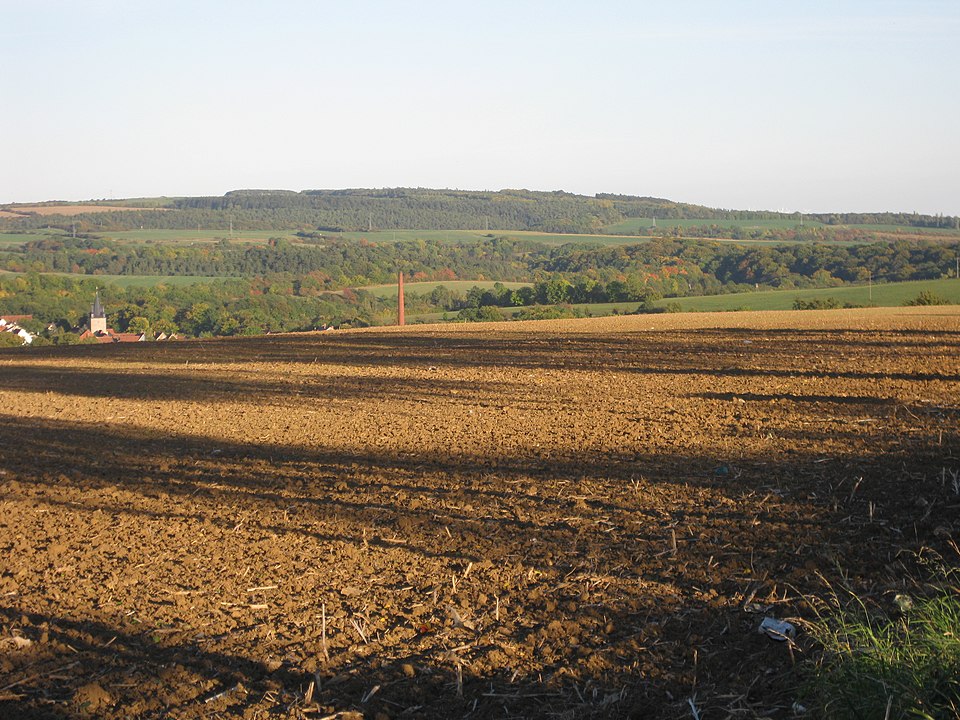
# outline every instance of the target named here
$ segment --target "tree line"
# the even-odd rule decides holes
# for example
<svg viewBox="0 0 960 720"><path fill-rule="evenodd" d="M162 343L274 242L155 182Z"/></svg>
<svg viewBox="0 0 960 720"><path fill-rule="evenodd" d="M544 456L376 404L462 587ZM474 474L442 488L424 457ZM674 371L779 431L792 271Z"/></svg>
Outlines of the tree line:
<svg viewBox="0 0 960 720"><path fill-rule="evenodd" d="M392 282L401 269L413 280L494 279L505 281L535 282L540 274L581 275L606 284L635 274L643 285L655 284L663 295L712 294L745 285L784 288L819 286L877 279L892 281L935 279L952 272L960 242L902 241L861 245L836 245L820 243L755 246L671 238L614 246L579 244L552 246L524 239L490 236L472 243L454 244L431 239L381 243L325 238L318 242L292 243L278 238L263 246L229 242L195 245L134 245L93 238L52 238L26 242L21 248L0 252L0 268L15 272L59 272L86 275L147 275L244 277L295 276L299 295L308 296L350 287Z"/></svg>
<svg viewBox="0 0 960 720"><path fill-rule="evenodd" d="M393 282L399 269L411 280L514 280L531 284L514 290L502 285L459 293L442 286L421 294L409 287L407 305L411 313L452 312L479 315L482 308L522 307L535 316L545 306L586 303L635 302L646 308L659 298L738 292L758 288L787 289L840 286L847 283L936 279L953 273L960 245L902 241L864 245L792 244L776 246L749 246L667 237L630 245L604 246L571 244L559 247L505 237L488 237L477 243L458 245L429 240L378 243L338 240L314 244L279 241L263 246L229 243L197 246L116 244L94 238L42 239L0 258L6 268L23 274L0 276L0 313L34 315L36 324L56 323L65 342L69 329L83 324L96 288L100 287L112 326L119 331L178 332L189 336L246 334L311 329L325 325L368 325L394 322L395 298L380 299L358 287ZM186 284L161 283L153 287L127 287L104 281L103 275L213 275L224 279Z"/></svg>

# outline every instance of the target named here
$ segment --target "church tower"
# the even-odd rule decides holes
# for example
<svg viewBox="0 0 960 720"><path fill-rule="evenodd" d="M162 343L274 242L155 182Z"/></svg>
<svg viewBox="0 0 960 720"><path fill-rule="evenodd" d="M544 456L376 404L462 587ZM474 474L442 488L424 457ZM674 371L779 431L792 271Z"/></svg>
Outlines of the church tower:
<svg viewBox="0 0 960 720"><path fill-rule="evenodd" d="M91 309L89 320L89 329L92 334L106 333L107 329L106 316L99 297L99 291L97 291L94 303Z"/></svg>

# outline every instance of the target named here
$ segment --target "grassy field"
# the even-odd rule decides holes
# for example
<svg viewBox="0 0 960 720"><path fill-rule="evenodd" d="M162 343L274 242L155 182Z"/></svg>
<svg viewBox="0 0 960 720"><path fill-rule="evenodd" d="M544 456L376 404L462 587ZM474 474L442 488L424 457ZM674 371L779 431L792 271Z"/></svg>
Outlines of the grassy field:
<svg viewBox="0 0 960 720"><path fill-rule="evenodd" d="M353 240L364 239L373 242L395 242L415 240L432 240L453 244L469 244L488 237L504 237L524 239L549 245L561 245L569 243L592 243L604 245L619 245L640 242L645 238L609 235L558 234L524 231L512 231L500 230L492 231L470 230L398 230L394 231L352 232L335 233L336 237Z"/></svg>
<svg viewBox="0 0 960 720"><path fill-rule="evenodd" d="M162 284L172 286L184 286L232 279L227 277L201 276L130 276L108 275L101 275L84 277L105 278L112 284L124 287L152 287Z"/></svg>
<svg viewBox="0 0 960 720"><path fill-rule="evenodd" d="M605 234L564 234L522 231L436 230L395 230L330 233L331 237L347 240L383 243L423 240L454 244L472 244L492 236L528 240L550 246L559 246L570 243L609 246L635 244L649 241L655 237L645 233L653 226L650 218L634 218L605 228ZM295 243L301 240L290 230L234 230L232 235L229 228L201 229L154 229L93 232L106 240L135 244L148 243L152 244L215 243L227 239L236 243L264 243L275 236ZM715 225L722 227L742 227L747 230L771 228L776 229L799 227L795 219L737 221L681 220L658 220L658 228L681 226L687 228ZM938 229L905 228L887 225L860 225L855 227L882 232L893 232L907 234L934 234L941 238L959 234L955 230ZM20 245L25 242L50 237L63 237L64 233L59 229L26 234L0 233L0 247ZM788 241L763 239L759 240L741 239L726 241L746 245L777 245ZM819 226L819 223L805 222L806 227Z"/></svg>
<svg viewBox="0 0 960 720"><path fill-rule="evenodd" d="M236 230L231 234L228 228L220 229L180 230L139 230L116 232L105 232L99 233L104 239L136 243L213 243L227 238L232 242L264 243L271 238L278 237L293 241L298 240L292 232L277 230L247 231L240 231Z"/></svg>
<svg viewBox="0 0 960 720"><path fill-rule="evenodd" d="M454 292L466 293L471 288L475 286L485 289L490 289L497 283L495 281L458 280L460 281L449 281L405 283L405 291L425 295L438 287L443 286ZM386 284L361 287L356 289L369 292L377 297L396 297L397 284ZM530 285L532 283L511 282L500 283L511 290Z"/></svg>
<svg viewBox="0 0 960 720"><path fill-rule="evenodd" d="M173 286L183 286L232 279L227 277L203 276L167 276L149 275L139 276L117 275L91 275L67 273L40 273L40 275L52 275L68 277L80 280L85 279L94 280L101 283L127 287L151 287L163 284ZM7 276L24 275L20 273L0 270L0 276Z"/></svg>
<svg viewBox="0 0 960 720"><path fill-rule="evenodd" d="M960 232L955 228L950 228L946 227L940 228L918 227L902 226L887 224L861 224L859 225L836 225L831 227L844 228L859 228L881 232L886 232L899 233L911 235L922 234L930 234L952 236L960 236Z"/></svg>
<svg viewBox="0 0 960 720"><path fill-rule="evenodd" d="M32 241L46 239L52 236L48 233L39 233L0 233L0 247L10 247L22 245L24 243Z"/></svg>
<svg viewBox="0 0 960 720"><path fill-rule="evenodd" d="M674 227L687 228L717 226L723 228L741 228L749 231L771 229L797 229L801 227L798 216L775 219L747 220L676 219L657 219L657 227L661 229ZM860 229L879 232L915 235L919 234L952 235L960 235L960 231L954 228L925 228L884 224L827 225L818 221L804 219L802 227L807 228L829 227L837 229ZM605 227L605 233L642 236L653 227L653 220L649 218L630 218L622 222Z"/></svg>
<svg viewBox="0 0 960 720"><path fill-rule="evenodd" d="M726 311L739 309L750 310L791 310L796 299L810 300L820 298L836 298L841 304L864 305L874 305L884 307L900 306L925 291L934 293L954 304L960 304L960 283L955 279L936 280L881 284L852 286L798 290L783 290L696 297L663 299L655 304L661 307L675 303L684 311Z"/></svg>
<svg viewBox="0 0 960 720"><path fill-rule="evenodd" d="M931 292L945 299L951 304L960 305L960 283L955 279L935 280L842 287L798 290L784 290L677 298L666 298L654 303L658 307L664 308L670 305L679 305L682 312L716 312L746 310L756 311L767 310L791 310L797 298L808 301L820 298L834 298L841 304L886 307L898 307L915 298L922 292ZM615 303L578 304L571 306L576 310L593 317L636 312L639 302L620 302ZM411 322L441 322L446 314L448 319L456 318L457 312L451 311L411 316ZM498 308L505 319L509 319L526 308Z"/></svg>
<svg viewBox="0 0 960 720"><path fill-rule="evenodd" d="M714 225L727 228L737 227L749 230L766 229L791 229L800 227L799 217L795 216L775 219L729 220L694 219L657 219L656 228L670 228L678 226L682 228L697 227L709 227ZM637 234L654 227L652 218L629 218L621 222L604 228L606 232L613 234ZM804 220L803 227L820 227L824 225L820 222Z"/></svg>

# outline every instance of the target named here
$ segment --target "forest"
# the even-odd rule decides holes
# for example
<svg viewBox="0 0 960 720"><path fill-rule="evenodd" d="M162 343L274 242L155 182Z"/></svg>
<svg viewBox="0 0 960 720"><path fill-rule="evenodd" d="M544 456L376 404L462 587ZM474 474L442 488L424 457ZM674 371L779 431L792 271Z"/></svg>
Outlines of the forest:
<svg viewBox="0 0 960 720"><path fill-rule="evenodd" d="M0 313L34 315L34 329L54 323L53 341L70 342L70 330L82 324L96 288L100 288L112 327L119 331L177 332L187 336L254 334L334 326L387 324L394 320L395 299L382 299L359 288L394 281L399 270L411 281L491 280L527 282L530 286L510 289L500 285L458 293L441 286L423 294L408 289L408 313L450 312L462 319L494 319L494 314L480 309L506 306L528 308L525 318L544 316L544 307L576 303L638 302L638 311L650 310L653 300L764 289L835 287L851 283L937 279L953 273L960 243L908 240L857 245L794 243L772 246L742 245L705 240L660 238L628 245L606 246L571 244L557 246L493 235L467 245L428 240L379 243L345 240L308 232L298 244L276 239L263 246L225 241L210 245L142 245L113 242L93 237L59 237L32 241L0 253L0 263L8 273L0 275ZM159 283L152 287L126 287L103 276L220 276L190 284Z"/></svg>
<svg viewBox="0 0 960 720"><path fill-rule="evenodd" d="M265 245L221 241L216 244L183 245L130 244L91 238L61 237L30 241L17 248L0 251L0 268L12 272L59 272L82 275L146 275L244 277L296 276L296 295L307 296L352 287L391 282L400 270L415 280L491 279L534 282L540 274L582 275L605 283L632 275L641 276L645 284L667 281L659 290L670 295L722 293L725 285L749 284L778 288L817 286L874 279L897 281L939 278L952 268L960 243L904 240L860 245L836 245L820 243L793 243L773 246L732 244L690 239L664 238L617 246L569 243L558 247L524 239L489 235L473 243L453 244L431 239L380 243L311 236L299 244L276 238Z"/></svg>

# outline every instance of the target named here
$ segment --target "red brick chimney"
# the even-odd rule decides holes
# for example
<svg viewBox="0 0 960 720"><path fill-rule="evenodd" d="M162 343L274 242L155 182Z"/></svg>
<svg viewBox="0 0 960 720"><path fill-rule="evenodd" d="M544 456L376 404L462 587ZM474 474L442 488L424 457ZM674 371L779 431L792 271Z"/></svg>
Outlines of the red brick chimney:
<svg viewBox="0 0 960 720"><path fill-rule="evenodd" d="M403 277L403 273L400 271L398 281L398 326L405 326L404 288Z"/></svg>

